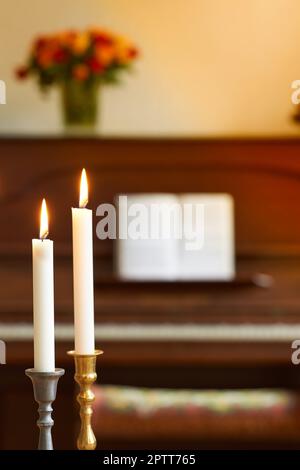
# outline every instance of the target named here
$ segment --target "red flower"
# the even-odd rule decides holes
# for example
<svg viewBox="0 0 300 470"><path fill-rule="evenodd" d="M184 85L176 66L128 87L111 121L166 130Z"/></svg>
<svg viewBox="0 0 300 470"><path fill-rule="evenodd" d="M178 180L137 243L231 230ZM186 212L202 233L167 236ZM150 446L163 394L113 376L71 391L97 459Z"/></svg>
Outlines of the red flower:
<svg viewBox="0 0 300 470"><path fill-rule="evenodd" d="M130 59L134 59L138 57L139 53L138 49L134 47L130 47L128 51L128 56Z"/></svg>
<svg viewBox="0 0 300 470"><path fill-rule="evenodd" d="M66 51L62 49L58 49L54 54L53 57L54 61L59 64L63 64L67 62L69 57L69 55Z"/></svg>
<svg viewBox="0 0 300 470"><path fill-rule="evenodd" d="M18 79L23 79L27 78L28 74L28 72L29 72L27 67L23 66L21 67L20 67L15 71L17 72L15 72Z"/></svg>
<svg viewBox="0 0 300 470"><path fill-rule="evenodd" d="M94 34L94 41L96 45L104 46L105 45L112 45L113 43L113 39L108 35L104 33L96 33L98 34Z"/></svg>
<svg viewBox="0 0 300 470"><path fill-rule="evenodd" d="M46 38L40 37L36 39L34 46L35 49L38 50L42 48L47 44L47 40L45 39Z"/></svg>
<svg viewBox="0 0 300 470"><path fill-rule="evenodd" d="M93 58L88 59L87 64L92 72L95 74L100 74L103 72L104 68L103 64L100 63L96 58L92 57Z"/></svg>

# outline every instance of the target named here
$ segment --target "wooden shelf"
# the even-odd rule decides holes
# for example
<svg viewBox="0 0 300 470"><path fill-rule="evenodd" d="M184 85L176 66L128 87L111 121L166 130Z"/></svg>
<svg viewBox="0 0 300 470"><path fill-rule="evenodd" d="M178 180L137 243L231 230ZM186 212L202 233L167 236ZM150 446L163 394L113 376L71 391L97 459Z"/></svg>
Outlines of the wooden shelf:
<svg viewBox="0 0 300 470"><path fill-rule="evenodd" d="M272 287L274 280L271 275L262 273L255 273L251 274L245 273L239 273L234 279L226 281L224 280L157 280L128 280L120 278L116 275L102 276L97 276L95 280L95 288L111 288L134 289L147 289L164 288L169 290L178 289L186 290L187 289L210 289L227 288L229 289L243 287L253 287L268 288Z"/></svg>

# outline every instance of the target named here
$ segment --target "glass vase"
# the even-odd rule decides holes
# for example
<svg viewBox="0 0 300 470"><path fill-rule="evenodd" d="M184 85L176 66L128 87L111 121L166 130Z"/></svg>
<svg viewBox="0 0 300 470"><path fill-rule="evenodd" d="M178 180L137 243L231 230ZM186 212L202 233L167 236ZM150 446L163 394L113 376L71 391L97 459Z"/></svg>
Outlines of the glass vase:
<svg viewBox="0 0 300 470"><path fill-rule="evenodd" d="M63 117L66 130L87 132L94 131L98 120L98 101L99 85L93 84L86 82L81 82L76 80L72 80L63 84L61 94L62 92L62 99Z"/></svg>

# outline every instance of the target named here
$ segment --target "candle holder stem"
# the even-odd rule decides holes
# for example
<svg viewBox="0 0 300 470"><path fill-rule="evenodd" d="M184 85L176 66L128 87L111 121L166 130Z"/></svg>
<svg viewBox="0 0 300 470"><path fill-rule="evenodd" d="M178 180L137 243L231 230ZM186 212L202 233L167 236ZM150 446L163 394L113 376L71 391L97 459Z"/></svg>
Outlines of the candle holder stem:
<svg viewBox="0 0 300 470"><path fill-rule="evenodd" d="M59 378L66 372L62 369L57 369L52 372L39 372L32 369L26 369L25 374L31 379L33 386L35 400L39 405L38 409L39 417L37 421L37 425L40 431L39 436L38 450L53 450L53 447L51 431L54 422L51 415L52 411L52 403L56 397L57 385Z"/></svg>
<svg viewBox="0 0 300 470"><path fill-rule="evenodd" d="M94 394L91 389L92 384L96 381L97 377L96 370L96 357L104 352L97 350L93 354L87 355L80 355L73 351L69 351L68 354L74 356L75 366L75 373L74 377L80 388L80 391L77 397L77 400L80 406L80 413L81 423L80 432L77 441L77 448L80 450L95 450L97 443L92 427L91 420L93 411L92 407L94 400Z"/></svg>

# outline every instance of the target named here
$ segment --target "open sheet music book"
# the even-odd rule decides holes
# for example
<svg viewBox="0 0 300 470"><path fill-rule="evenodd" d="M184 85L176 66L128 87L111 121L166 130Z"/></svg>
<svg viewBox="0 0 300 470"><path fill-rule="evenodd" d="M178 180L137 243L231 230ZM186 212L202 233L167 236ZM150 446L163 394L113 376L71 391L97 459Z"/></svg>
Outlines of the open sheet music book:
<svg viewBox="0 0 300 470"><path fill-rule="evenodd" d="M166 194L132 194L119 198L119 224L126 225L128 235L126 239L117 239L116 244L116 268L118 277L129 280L229 280L234 279L235 271L234 226L234 208L232 196L225 194L184 194L180 195Z"/></svg>

